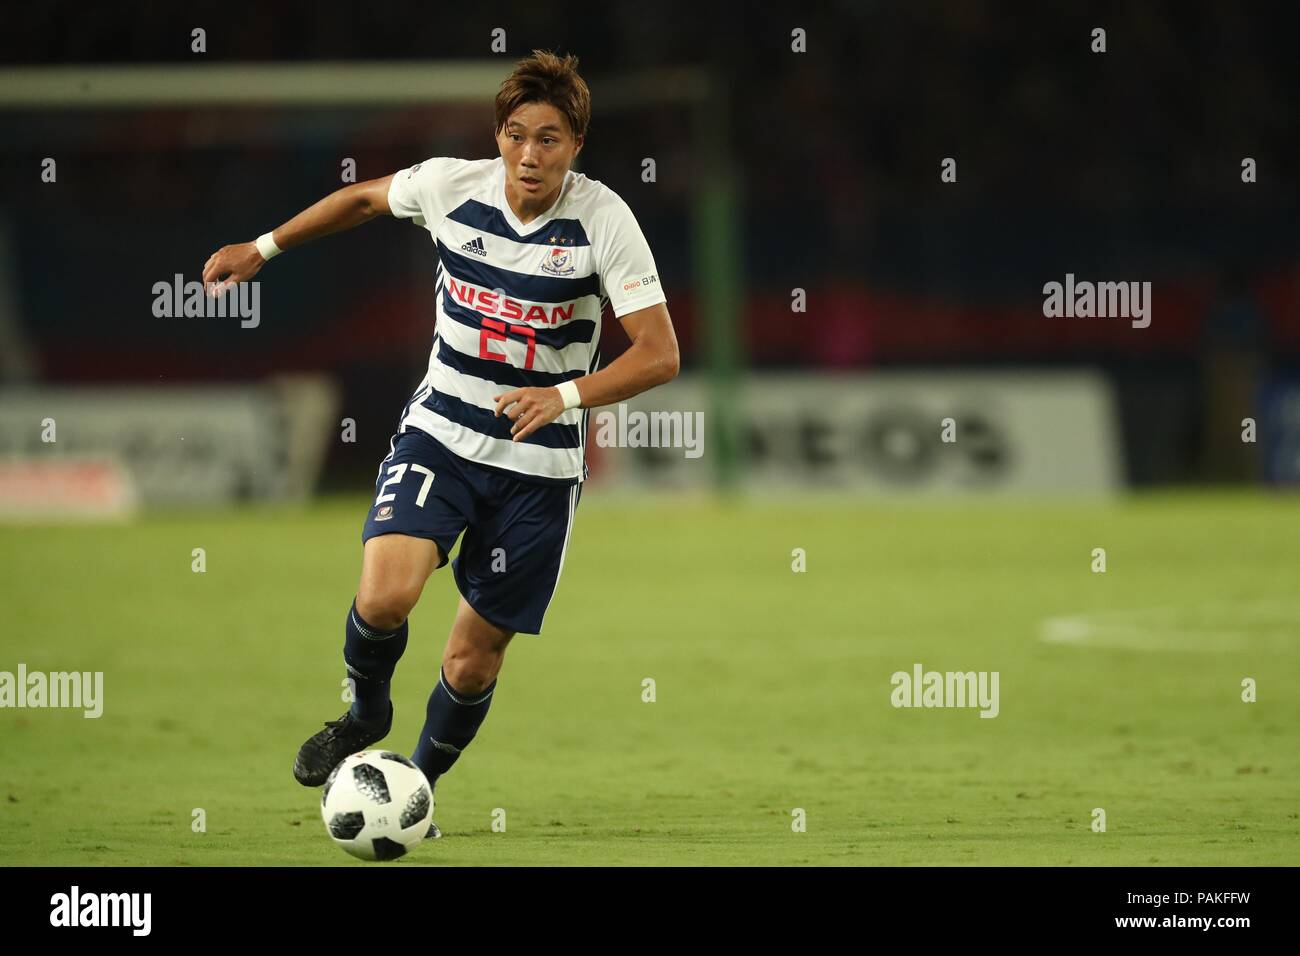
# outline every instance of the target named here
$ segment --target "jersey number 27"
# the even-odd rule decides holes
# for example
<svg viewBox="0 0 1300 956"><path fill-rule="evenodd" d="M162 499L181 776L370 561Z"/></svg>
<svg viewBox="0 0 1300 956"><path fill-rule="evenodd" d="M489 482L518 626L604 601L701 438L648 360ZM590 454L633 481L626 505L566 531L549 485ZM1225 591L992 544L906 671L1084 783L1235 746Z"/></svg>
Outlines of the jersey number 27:
<svg viewBox="0 0 1300 956"><path fill-rule="evenodd" d="M519 333L526 339L527 345L524 368L529 370L533 368L536 343L535 331L531 326L518 324L508 324L499 320L483 317L480 339L480 357L500 361L508 361L507 355L489 349L488 341L507 341L507 330Z"/></svg>

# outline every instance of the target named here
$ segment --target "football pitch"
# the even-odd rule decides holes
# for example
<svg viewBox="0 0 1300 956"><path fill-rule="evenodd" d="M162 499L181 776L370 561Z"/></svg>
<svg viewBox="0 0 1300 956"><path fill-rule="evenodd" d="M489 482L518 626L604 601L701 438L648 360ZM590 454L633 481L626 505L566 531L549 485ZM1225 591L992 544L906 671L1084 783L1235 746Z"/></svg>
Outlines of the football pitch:
<svg viewBox="0 0 1300 956"><path fill-rule="evenodd" d="M332 845L319 818L319 791L299 787L290 771L298 744L343 710L342 624L358 579L365 497L328 498L301 510L264 509L155 515L127 525L0 528L4 618L0 672L103 671L103 715L94 720L73 709L0 709L0 858L8 865L1016 865L1288 865L1300 857L1300 499L1234 492L1139 495L1114 503L919 504L838 500L795 504L584 498L544 634L514 638L486 724L458 764L438 785L436 818L445 835L392 864L362 864ZM448 567L429 581L394 681L395 728L380 747L411 753L458 598ZM972 707L893 707L892 674L922 670L998 673L999 702L991 720ZM193 571L194 549L202 547L206 570ZM807 570L791 569L801 548Z"/></svg>

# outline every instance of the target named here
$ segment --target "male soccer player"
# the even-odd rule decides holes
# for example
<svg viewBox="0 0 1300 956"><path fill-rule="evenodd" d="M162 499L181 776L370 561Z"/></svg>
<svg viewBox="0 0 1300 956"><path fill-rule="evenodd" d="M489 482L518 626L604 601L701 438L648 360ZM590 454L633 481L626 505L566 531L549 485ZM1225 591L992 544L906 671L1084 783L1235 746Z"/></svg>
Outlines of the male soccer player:
<svg viewBox="0 0 1300 956"><path fill-rule="evenodd" d="M437 248L436 325L427 374L407 403L376 481L376 493L362 530L363 557L359 588L345 623L344 660L356 693L349 711L303 743L293 773L304 786L320 786L340 760L385 738L392 724L390 681L408 640L408 618L430 573L446 564L458 536L465 532L451 569L461 597L413 759L434 786L470 742L487 714L507 645L516 632L538 634L561 573L586 467L587 409L618 402L674 378L679 366L677 344L653 256L627 204L609 188L569 168L582 147L590 116L590 94L573 58L536 50L504 80L495 100L496 159L433 158L386 177L339 189L255 242L224 246L207 261L202 278L215 291L254 276L270 257L299 244L388 214L424 225ZM628 332L632 346L599 371L600 314L607 303Z"/></svg>

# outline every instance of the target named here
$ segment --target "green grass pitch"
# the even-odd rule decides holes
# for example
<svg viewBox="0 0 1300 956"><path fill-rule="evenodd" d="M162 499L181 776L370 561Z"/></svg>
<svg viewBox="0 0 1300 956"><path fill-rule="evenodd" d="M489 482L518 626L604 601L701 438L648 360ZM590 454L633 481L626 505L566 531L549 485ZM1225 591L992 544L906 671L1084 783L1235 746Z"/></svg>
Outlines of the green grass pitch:
<svg viewBox="0 0 1300 956"><path fill-rule="evenodd" d="M487 723L455 769L439 783L437 819L446 835L393 864L831 864L1219 865L1294 864L1300 857L1300 500L1254 493L1137 496L1115 503L941 504L828 501L799 504L584 500L544 635L515 637ZM91 720L71 710L0 709L0 860L9 865L360 865L330 843L318 814L319 792L295 784L290 769L300 741L341 712L343 618L357 586L364 498L328 499L301 510L260 509L153 516L130 525L0 529L0 576L5 614L0 669L104 671L104 716ZM384 748L411 752L458 596L446 568L428 582L394 686L397 717ZM894 709L889 676L918 662L927 669L1000 672L1000 715L984 720L972 709ZM1093 548L1106 548L1106 573L1091 571ZM206 572L191 571L191 549L206 550ZM792 572L792 549L805 548L807 571ZM1242 702L1242 680L1256 680L1258 701ZM1093 832L1093 808L1106 811L1106 833ZM205 811L207 832L192 832L193 809ZM642 702L643 679L656 681L656 701ZM793 832L793 809L806 811L806 832ZM505 810L505 833L491 830L495 809Z"/></svg>

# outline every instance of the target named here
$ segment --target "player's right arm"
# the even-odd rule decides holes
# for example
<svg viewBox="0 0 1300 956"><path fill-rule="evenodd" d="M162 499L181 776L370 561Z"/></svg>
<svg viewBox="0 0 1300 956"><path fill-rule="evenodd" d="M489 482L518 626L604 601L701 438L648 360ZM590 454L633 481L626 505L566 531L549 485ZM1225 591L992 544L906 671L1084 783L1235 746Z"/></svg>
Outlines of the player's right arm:
<svg viewBox="0 0 1300 956"><path fill-rule="evenodd" d="M317 238L357 226L382 214L391 214L388 195L393 175L347 186L332 193L303 211L273 231L272 238L281 251ZM251 279L266 262L253 241L222 247L208 259L203 271L203 282L215 296L231 285Z"/></svg>

